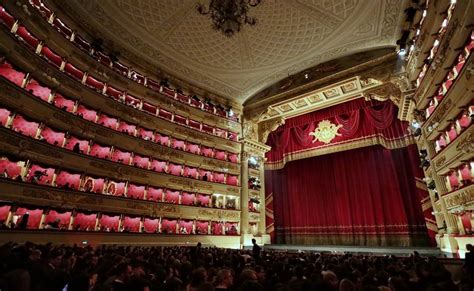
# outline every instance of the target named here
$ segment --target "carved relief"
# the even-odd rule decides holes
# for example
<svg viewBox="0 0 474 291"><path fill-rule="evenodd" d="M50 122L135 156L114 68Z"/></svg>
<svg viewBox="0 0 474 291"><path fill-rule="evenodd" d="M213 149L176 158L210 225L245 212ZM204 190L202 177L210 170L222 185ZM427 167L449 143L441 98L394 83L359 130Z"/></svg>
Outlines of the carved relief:
<svg viewBox="0 0 474 291"><path fill-rule="evenodd" d="M469 203L474 202L474 191L472 191L472 186L471 189L462 190L446 197L445 196L445 200L447 208L457 207L457 206L469 204Z"/></svg>
<svg viewBox="0 0 474 291"><path fill-rule="evenodd" d="M471 133L470 133L458 143L456 147L457 151L459 151L463 153L469 153L474 152L474 139Z"/></svg>
<svg viewBox="0 0 474 291"><path fill-rule="evenodd" d="M389 99L393 101L394 104L398 107L400 106L401 96L401 92L399 88L392 83L386 83L384 84L379 86L375 88L366 90L364 93L365 98L368 99L373 99L381 101L384 101ZM398 82L404 82L399 80Z"/></svg>
<svg viewBox="0 0 474 291"><path fill-rule="evenodd" d="M245 120L243 126L243 138L249 139L257 141L258 139L258 129L259 125L254 121L250 120Z"/></svg>
<svg viewBox="0 0 474 291"><path fill-rule="evenodd" d="M261 122L258 125L258 133L259 131L258 137L259 135L258 141L262 143L266 143L269 134L273 131L277 129L277 128L285 123L285 119L282 117L278 117L273 119Z"/></svg>

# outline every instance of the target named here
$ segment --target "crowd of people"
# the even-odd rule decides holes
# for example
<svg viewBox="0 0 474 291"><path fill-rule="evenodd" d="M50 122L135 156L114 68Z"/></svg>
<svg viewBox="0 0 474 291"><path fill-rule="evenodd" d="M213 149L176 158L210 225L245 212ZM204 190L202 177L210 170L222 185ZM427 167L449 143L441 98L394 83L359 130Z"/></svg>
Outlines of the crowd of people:
<svg viewBox="0 0 474 291"><path fill-rule="evenodd" d="M397 290L473 290L473 277L474 273L472 251L467 254L463 269L463 276L459 282L453 282L451 274L436 258L424 258L415 253L411 257L378 256L320 253L295 253L271 251L263 251L254 243L253 250L237 250L218 248L205 248L200 245L189 247L152 247L110 246L102 245L94 248L89 245L62 245L25 243L25 244L8 243L0 247L0 290L25 291L29 290L38 291L123 291L173 290L171 291L250 290Z"/></svg>

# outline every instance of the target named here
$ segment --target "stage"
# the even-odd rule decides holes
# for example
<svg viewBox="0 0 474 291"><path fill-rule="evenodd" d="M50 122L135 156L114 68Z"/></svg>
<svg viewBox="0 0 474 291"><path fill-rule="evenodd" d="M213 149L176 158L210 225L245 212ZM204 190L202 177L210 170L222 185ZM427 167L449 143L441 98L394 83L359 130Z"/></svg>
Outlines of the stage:
<svg viewBox="0 0 474 291"><path fill-rule="evenodd" d="M282 245L273 244L269 245L265 245L263 250L281 251L296 252L300 251L307 252L320 252L343 253L365 254L370 255L379 255L383 256L385 255L408 256L416 251L422 256L427 256L444 257L445 255L439 248L433 247L387 247L343 246L316 245L312 246L306 245Z"/></svg>

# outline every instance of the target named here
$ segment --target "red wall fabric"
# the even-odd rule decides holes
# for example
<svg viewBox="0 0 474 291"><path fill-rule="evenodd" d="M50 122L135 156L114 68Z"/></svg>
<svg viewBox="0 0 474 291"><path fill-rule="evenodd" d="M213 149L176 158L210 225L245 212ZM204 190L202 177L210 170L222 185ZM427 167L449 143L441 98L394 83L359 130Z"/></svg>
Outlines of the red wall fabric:
<svg viewBox="0 0 474 291"><path fill-rule="evenodd" d="M427 230L418 197L411 157L416 150L414 145L407 148L388 150L378 145L290 162L281 170L266 171L265 178L267 196L273 194L276 236L278 243L308 243L374 245L411 245L427 242ZM417 236L411 241L411 236Z"/></svg>

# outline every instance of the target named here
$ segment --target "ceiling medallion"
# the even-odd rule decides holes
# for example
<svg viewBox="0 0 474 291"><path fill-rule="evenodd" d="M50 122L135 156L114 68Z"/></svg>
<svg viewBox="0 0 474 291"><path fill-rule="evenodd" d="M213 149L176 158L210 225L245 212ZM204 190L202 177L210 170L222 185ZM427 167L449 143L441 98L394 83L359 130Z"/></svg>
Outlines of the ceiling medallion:
<svg viewBox="0 0 474 291"><path fill-rule="evenodd" d="M231 37L236 33L240 31L242 25L247 24L251 26L256 25L256 19L248 15L247 14L250 7L254 7L260 4L262 0L211 0L207 9L204 4L197 4L197 11L203 15L209 15L212 21L212 27L217 30L221 31L226 37Z"/></svg>
<svg viewBox="0 0 474 291"><path fill-rule="evenodd" d="M319 121L317 129L316 127L314 131L308 134L314 136L314 140L311 142L313 143L319 140L319 141L327 144L331 142L331 140L335 138L337 136L341 136L341 134L337 131L343 126L341 125L336 125L332 123L328 120L324 120L320 122Z"/></svg>

